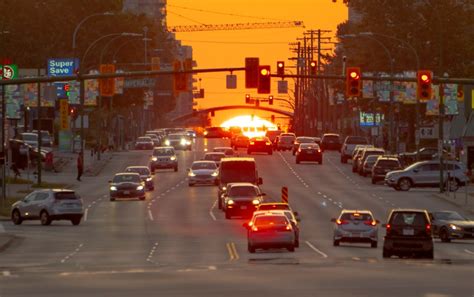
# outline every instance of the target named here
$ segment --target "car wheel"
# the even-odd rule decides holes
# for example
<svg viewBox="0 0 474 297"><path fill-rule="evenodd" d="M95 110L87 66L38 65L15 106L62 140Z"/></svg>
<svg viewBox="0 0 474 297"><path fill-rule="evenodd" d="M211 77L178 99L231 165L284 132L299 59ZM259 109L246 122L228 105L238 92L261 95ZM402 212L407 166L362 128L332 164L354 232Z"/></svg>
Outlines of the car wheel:
<svg viewBox="0 0 474 297"><path fill-rule="evenodd" d="M434 251L432 248L431 250L425 253L424 252L424 257L427 259L434 259Z"/></svg>
<svg viewBox="0 0 474 297"><path fill-rule="evenodd" d="M347 164L347 158L341 156L341 163L345 164L346 162Z"/></svg>
<svg viewBox="0 0 474 297"><path fill-rule="evenodd" d="M46 226L51 224L51 219L47 211L42 211L40 214L40 221L42 225Z"/></svg>
<svg viewBox="0 0 474 297"><path fill-rule="evenodd" d="M398 184L397 184L399 189L402 191L408 191L411 187L411 183L410 179L406 178L403 178L399 180Z"/></svg>
<svg viewBox="0 0 474 297"><path fill-rule="evenodd" d="M110 197L110 200L111 202L115 201L115 198Z"/></svg>
<svg viewBox="0 0 474 297"><path fill-rule="evenodd" d="M289 246L288 245L287 250L290 252L294 252L295 250L295 246L293 245Z"/></svg>
<svg viewBox="0 0 474 297"><path fill-rule="evenodd" d="M274 152L270 150L268 153L270 155L274 154L272 153Z"/></svg>
<svg viewBox="0 0 474 297"><path fill-rule="evenodd" d="M147 198L144 196L140 197L139 196L139 200L143 201Z"/></svg>
<svg viewBox="0 0 474 297"><path fill-rule="evenodd" d="M190 187L193 187L195 185L192 183L188 183L189 188Z"/></svg>
<svg viewBox="0 0 474 297"><path fill-rule="evenodd" d="M391 252L384 248L383 251L383 258L390 258L392 254L391 253Z"/></svg>
<svg viewBox="0 0 474 297"><path fill-rule="evenodd" d="M361 175L364 177L367 177L367 173L363 172L362 173Z"/></svg>
<svg viewBox="0 0 474 297"><path fill-rule="evenodd" d="M71 219L71 223L76 226L80 224L81 218L79 217L80 218L75 218Z"/></svg>
<svg viewBox="0 0 474 297"><path fill-rule="evenodd" d="M449 243L451 240L449 236L449 235L448 231L444 228L439 231L439 236L442 242Z"/></svg>
<svg viewBox="0 0 474 297"><path fill-rule="evenodd" d="M340 241L338 240L333 240L333 246L339 246L340 245Z"/></svg>
<svg viewBox="0 0 474 297"><path fill-rule="evenodd" d="M249 253L255 253L255 249L252 245L248 244L248 249Z"/></svg>
<svg viewBox="0 0 474 297"><path fill-rule="evenodd" d="M230 213L226 211L225 214L225 218L227 219L231 219L231 217Z"/></svg>
<svg viewBox="0 0 474 297"><path fill-rule="evenodd" d="M371 244L371 248L377 248L378 244L378 242L376 241L372 241Z"/></svg>
<svg viewBox="0 0 474 297"><path fill-rule="evenodd" d="M222 203L220 198L218 198L218 209L222 209Z"/></svg>
<svg viewBox="0 0 474 297"><path fill-rule="evenodd" d="M299 238L298 237L295 241L295 247L299 248L300 244L299 242Z"/></svg>
<svg viewBox="0 0 474 297"><path fill-rule="evenodd" d="M376 184L376 180L373 178L372 177L371 182L372 184Z"/></svg>
<svg viewBox="0 0 474 297"><path fill-rule="evenodd" d="M12 221L15 225L19 225L21 224L23 220L19 211L20 210L15 209L12 213L11 217Z"/></svg>
<svg viewBox="0 0 474 297"><path fill-rule="evenodd" d="M449 181L449 190L452 192L456 192L459 188L460 184L458 180L456 179L454 179Z"/></svg>
<svg viewBox="0 0 474 297"><path fill-rule="evenodd" d="M297 157L296 160L296 164L300 164L300 161Z"/></svg>
<svg viewBox="0 0 474 297"><path fill-rule="evenodd" d="M293 157L295 155L295 151L293 149L292 153Z"/></svg>
<svg viewBox="0 0 474 297"><path fill-rule="evenodd" d="M317 162L321 165L323 164L323 160L321 158L321 160Z"/></svg>
<svg viewBox="0 0 474 297"><path fill-rule="evenodd" d="M352 172L355 173L356 172L356 168L354 167L352 167Z"/></svg>
<svg viewBox="0 0 474 297"><path fill-rule="evenodd" d="M177 172L178 170L178 166L174 167L174 172Z"/></svg>
<svg viewBox="0 0 474 297"><path fill-rule="evenodd" d="M151 187L150 190L153 191L156 189L153 187Z"/></svg>

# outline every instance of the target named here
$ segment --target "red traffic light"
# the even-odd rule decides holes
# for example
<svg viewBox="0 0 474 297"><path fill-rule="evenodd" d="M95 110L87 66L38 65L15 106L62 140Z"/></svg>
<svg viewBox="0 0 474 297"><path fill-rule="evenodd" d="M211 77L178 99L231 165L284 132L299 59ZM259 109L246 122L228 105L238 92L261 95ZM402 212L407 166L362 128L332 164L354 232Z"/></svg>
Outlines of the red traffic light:
<svg viewBox="0 0 474 297"><path fill-rule="evenodd" d="M278 61L277 64L277 75L282 76L284 76L284 72L285 64L283 61Z"/></svg>
<svg viewBox="0 0 474 297"><path fill-rule="evenodd" d="M246 104L249 104L251 99L250 95L248 94L245 95L245 100Z"/></svg>
<svg viewBox="0 0 474 297"><path fill-rule="evenodd" d="M274 99L273 95L270 95L269 98L269 105L273 105L273 101Z"/></svg>
<svg viewBox="0 0 474 297"><path fill-rule="evenodd" d="M433 94L432 87L432 72L428 70L421 70L417 72L417 99L421 101L427 101L432 99L432 92Z"/></svg>
<svg viewBox="0 0 474 297"><path fill-rule="evenodd" d="M430 79L428 75L424 74L420 76L421 80L421 81L425 82L425 83L430 81Z"/></svg>
<svg viewBox="0 0 474 297"><path fill-rule="evenodd" d="M346 71L346 96L349 97L361 97L362 94L361 89L362 85L361 78L361 72L359 67L348 67Z"/></svg>
<svg viewBox="0 0 474 297"><path fill-rule="evenodd" d="M71 87L69 84L65 84L63 87L64 91L69 92Z"/></svg>
<svg viewBox="0 0 474 297"><path fill-rule="evenodd" d="M311 61L310 64L310 75L316 75L317 73L317 62L315 61Z"/></svg>
<svg viewBox="0 0 474 297"><path fill-rule="evenodd" d="M267 65L263 66L259 66L258 69L258 87L257 89L259 94L269 94L271 89L271 87L270 66Z"/></svg>

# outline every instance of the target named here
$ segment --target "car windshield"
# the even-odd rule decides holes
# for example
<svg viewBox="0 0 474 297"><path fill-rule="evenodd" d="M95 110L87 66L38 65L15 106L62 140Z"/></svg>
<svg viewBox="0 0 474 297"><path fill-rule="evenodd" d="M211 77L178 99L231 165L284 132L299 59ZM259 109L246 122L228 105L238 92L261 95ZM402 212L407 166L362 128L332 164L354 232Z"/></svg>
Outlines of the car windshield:
<svg viewBox="0 0 474 297"><path fill-rule="evenodd" d="M378 160L377 165L377 167L388 168L395 168L400 166L399 162L396 160Z"/></svg>
<svg viewBox="0 0 474 297"><path fill-rule="evenodd" d="M372 163L374 164L377 160L379 156L377 155L371 155L367 157L366 162L368 163Z"/></svg>
<svg viewBox="0 0 474 297"><path fill-rule="evenodd" d="M173 140L179 140L186 137L184 136L186 135L176 134L170 134L169 136L168 134L168 139Z"/></svg>
<svg viewBox="0 0 474 297"><path fill-rule="evenodd" d="M23 140L28 141L37 141L37 137L38 138L37 134L22 134L22 136Z"/></svg>
<svg viewBox="0 0 474 297"><path fill-rule="evenodd" d="M430 164L428 163L418 162L416 163L415 163L407 167L405 170L412 170L420 167L425 164Z"/></svg>
<svg viewBox="0 0 474 297"><path fill-rule="evenodd" d="M281 136L279 140L281 141L279 142L289 143L293 142L295 138L296 137L290 136Z"/></svg>
<svg viewBox="0 0 474 297"><path fill-rule="evenodd" d="M135 167L131 168L127 168L126 171L127 172L132 172L137 173L141 175L150 175L150 170L146 167Z"/></svg>
<svg viewBox="0 0 474 297"><path fill-rule="evenodd" d="M404 225L420 226L424 226L426 223L426 219L424 214L419 212L395 212L392 217L390 223L395 226Z"/></svg>
<svg viewBox="0 0 474 297"><path fill-rule="evenodd" d="M319 149L319 146L316 144L312 144L304 143L306 144L301 144L300 147L302 149Z"/></svg>
<svg viewBox="0 0 474 297"><path fill-rule="evenodd" d="M342 220L359 221L366 221L373 220L371 215L367 213L359 213L353 212L355 213L344 213L342 214L340 219Z"/></svg>
<svg viewBox="0 0 474 297"><path fill-rule="evenodd" d="M234 186L233 188L232 186L229 192L229 196L235 197L236 196L254 196L258 195L258 193L255 187L251 186Z"/></svg>
<svg viewBox="0 0 474 297"><path fill-rule="evenodd" d="M323 141L326 142L339 142L339 136L335 135L326 135L323 137Z"/></svg>
<svg viewBox="0 0 474 297"><path fill-rule="evenodd" d="M55 199L58 200L74 200L78 199L78 196L74 193L76 192L56 192L54 195Z"/></svg>
<svg viewBox="0 0 474 297"><path fill-rule="evenodd" d="M254 225L259 226L264 226L281 225L285 225L289 222L288 221L286 217L282 215L277 216L275 215L266 215L262 216L258 216L255 220Z"/></svg>
<svg viewBox="0 0 474 297"><path fill-rule="evenodd" d="M116 175L113 180L113 183L132 182L135 183L139 183L140 181L140 176L136 174L123 174L121 175Z"/></svg>
<svg viewBox="0 0 474 297"><path fill-rule="evenodd" d="M346 144L367 144L368 142L366 138L362 137L350 137L346 140Z"/></svg>
<svg viewBox="0 0 474 297"><path fill-rule="evenodd" d="M160 149L155 149L153 153L154 156L170 156L174 155L174 149L170 148L158 148Z"/></svg>
<svg viewBox="0 0 474 297"><path fill-rule="evenodd" d="M221 159L225 157L225 155L221 153L217 154L206 154L204 159L206 160L217 161L221 161Z"/></svg>
<svg viewBox="0 0 474 297"><path fill-rule="evenodd" d="M151 138L149 137L139 137L137 141L140 142L150 142L151 140Z"/></svg>
<svg viewBox="0 0 474 297"><path fill-rule="evenodd" d="M300 137L296 138L296 141L299 143L313 143L315 142L314 138L306 137Z"/></svg>
<svg viewBox="0 0 474 297"><path fill-rule="evenodd" d="M226 154L227 155L233 155L233 149L231 148L214 148L213 151L216 152L221 152Z"/></svg>
<svg viewBox="0 0 474 297"><path fill-rule="evenodd" d="M453 211L449 211L451 212L437 212L433 213L433 216L438 220L466 220L465 218L458 213Z"/></svg>
<svg viewBox="0 0 474 297"><path fill-rule="evenodd" d="M213 162L200 162L196 163L193 163L191 168L193 169L191 170L205 170L203 169L213 170L217 169L217 167L215 163Z"/></svg>

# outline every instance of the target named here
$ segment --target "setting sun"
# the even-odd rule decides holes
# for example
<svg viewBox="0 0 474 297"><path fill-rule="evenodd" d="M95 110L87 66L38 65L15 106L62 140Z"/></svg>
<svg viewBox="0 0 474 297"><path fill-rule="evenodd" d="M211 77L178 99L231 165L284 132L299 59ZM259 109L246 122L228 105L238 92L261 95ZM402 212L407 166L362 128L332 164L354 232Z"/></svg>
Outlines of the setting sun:
<svg viewBox="0 0 474 297"><path fill-rule="evenodd" d="M248 137L255 137L264 136L267 130L276 130L277 126L271 122L254 115L245 115L243 116L238 116L230 119L221 124L221 127L225 128L236 127L240 127L244 135Z"/></svg>

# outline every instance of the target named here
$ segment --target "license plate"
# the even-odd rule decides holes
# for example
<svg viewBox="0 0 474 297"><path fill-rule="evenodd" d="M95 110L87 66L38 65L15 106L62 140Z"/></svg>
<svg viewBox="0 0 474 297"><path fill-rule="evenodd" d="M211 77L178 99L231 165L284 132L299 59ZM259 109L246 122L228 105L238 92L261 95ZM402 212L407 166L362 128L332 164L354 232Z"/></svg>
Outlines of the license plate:
<svg viewBox="0 0 474 297"><path fill-rule="evenodd" d="M129 195L130 193L130 191L124 191L124 195Z"/></svg>
<svg viewBox="0 0 474 297"><path fill-rule="evenodd" d="M361 233L352 233L351 236L354 237L361 237Z"/></svg>
<svg viewBox="0 0 474 297"><path fill-rule="evenodd" d="M414 234L414 230L412 229L403 229L403 235L408 235L413 236Z"/></svg>
<svg viewBox="0 0 474 297"><path fill-rule="evenodd" d="M312 151L307 151L308 154L314 154L316 152Z"/></svg>
<svg viewBox="0 0 474 297"><path fill-rule="evenodd" d="M240 209L245 210L247 209L247 206L241 206Z"/></svg>

